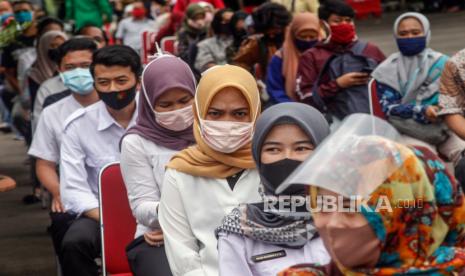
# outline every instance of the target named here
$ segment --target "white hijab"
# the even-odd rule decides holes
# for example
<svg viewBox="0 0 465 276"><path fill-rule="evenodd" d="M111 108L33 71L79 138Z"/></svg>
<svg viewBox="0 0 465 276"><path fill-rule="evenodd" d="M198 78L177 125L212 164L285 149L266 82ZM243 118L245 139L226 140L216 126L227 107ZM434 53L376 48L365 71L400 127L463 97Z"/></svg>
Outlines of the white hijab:
<svg viewBox="0 0 465 276"><path fill-rule="evenodd" d="M398 28L401 21L406 18L415 18L422 24L426 39L426 48L420 53L414 56L405 56L398 52L393 54L381 64L378 67L371 75L376 81L389 86L403 95L402 104L409 103L413 101L420 101L430 97L439 90L439 83L435 81L429 84L424 83L429 79L430 69L438 60L443 55L440 53L428 48L431 36L430 24L428 19L422 14L414 12L407 12L398 17L394 24L393 32L396 39L397 37Z"/></svg>

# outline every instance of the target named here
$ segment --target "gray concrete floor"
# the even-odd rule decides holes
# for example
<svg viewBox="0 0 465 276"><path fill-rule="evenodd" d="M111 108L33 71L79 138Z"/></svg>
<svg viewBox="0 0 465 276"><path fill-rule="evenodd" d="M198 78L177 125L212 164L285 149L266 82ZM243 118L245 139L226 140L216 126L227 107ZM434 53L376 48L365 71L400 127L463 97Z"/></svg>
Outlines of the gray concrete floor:
<svg viewBox="0 0 465 276"><path fill-rule="evenodd" d="M18 187L14 190L0 194L0 275L4 276L35 275L56 275L55 270L54 255L51 241L46 233L46 229L49 223L47 212L40 207L40 204L28 205L22 204L22 197L27 194L31 193L31 188L29 178L29 165L25 164L26 158L26 148L23 142L14 140L12 135L8 135L0 134L0 174L8 175L12 177L17 181Z"/></svg>
<svg viewBox="0 0 465 276"><path fill-rule="evenodd" d="M45 228L49 225L48 213L37 204L30 206L22 205L21 198L32 191L29 184L29 167L24 164L26 157L26 149L23 142L14 141L12 135L0 134L0 174L5 174L13 177L18 183L16 190L0 194L0 276L7 276L25 275L42 276L55 275L55 265L52 245ZM465 12L453 14L434 14L428 15L432 23L432 40L431 47L436 50L450 55L465 47ZM370 41L378 45L387 55L397 50L392 35L392 25L397 14L388 14L379 19L369 19L357 22L358 35L364 40Z"/></svg>

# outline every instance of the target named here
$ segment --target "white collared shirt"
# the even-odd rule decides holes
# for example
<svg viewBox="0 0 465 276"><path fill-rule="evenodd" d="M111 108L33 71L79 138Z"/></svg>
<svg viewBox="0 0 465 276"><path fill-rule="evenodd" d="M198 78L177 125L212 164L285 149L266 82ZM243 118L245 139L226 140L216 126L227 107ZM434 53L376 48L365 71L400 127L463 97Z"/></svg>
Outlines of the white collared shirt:
<svg viewBox="0 0 465 276"><path fill-rule="evenodd" d="M119 148L120 140L126 130L115 121L108 111L106 105L101 101L92 105L78 110L70 116L65 124L62 140L60 168L60 191L63 203L67 212L81 215L82 213L98 207L98 179L100 170L106 165L120 160L120 152ZM135 124L137 113L135 110L133 116L129 124L128 128Z"/></svg>
<svg viewBox="0 0 465 276"><path fill-rule="evenodd" d="M124 137L121 146L121 170L127 190L129 200L132 212L137 221L137 229L135 235L135 239L147 232L155 230L160 228L158 221L157 209L159 204L163 180L166 166L172 157L177 151L156 144L151 141L144 138L137 134L130 134Z"/></svg>
<svg viewBox="0 0 465 276"><path fill-rule="evenodd" d="M171 169L167 169L164 178L158 216L164 235L165 249L171 269L173 275L196 276L218 276L218 260L217 239L215 235L215 229L220 226L225 216L241 203L248 203L259 202L261 198L258 191L260 180L259 175L256 169L245 170L240 176L232 191L226 179L219 179L194 176Z"/></svg>
<svg viewBox="0 0 465 276"><path fill-rule="evenodd" d="M81 104L71 95L69 95L61 100L45 108L40 117L38 123L28 154L35 157L45 160L57 163L59 162L62 133L65 121L71 114L80 108L82 108Z"/></svg>
<svg viewBox="0 0 465 276"><path fill-rule="evenodd" d="M43 105L45 100L48 96L62 92L68 89L63 83L59 75L57 75L47 80L41 84L37 92L33 108L32 121L32 128L34 133L36 130L40 116L43 110Z"/></svg>

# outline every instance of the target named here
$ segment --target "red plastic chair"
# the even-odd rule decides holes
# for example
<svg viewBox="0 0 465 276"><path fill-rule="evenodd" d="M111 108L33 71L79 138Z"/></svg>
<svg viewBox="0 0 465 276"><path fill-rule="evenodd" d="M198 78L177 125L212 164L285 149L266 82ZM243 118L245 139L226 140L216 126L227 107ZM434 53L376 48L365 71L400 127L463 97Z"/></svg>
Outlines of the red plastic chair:
<svg viewBox="0 0 465 276"><path fill-rule="evenodd" d="M102 244L102 261L103 275L111 274L113 276L131 276L132 274L127 259L125 249L128 244L133 240L136 228L136 222L133 216L129 205L126 188L121 174L119 162L106 165L100 172L99 181L100 213L101 238Z"/></svg>
<svg viewBox="0 0 465 276"><path fill-rule="evenodd" d="M160 43L161 44L161 48L164 52L168 52L174 55L176 55L176 46L175 48L176 40L176 36L167 36L162 39Z"/></svg>
<svg viewBox="0 0 465 276"><path fill-rule="evenodd" d="M358 19L367 17L368 15L372 14L377 17L379 17L382 15L382 11L381 0L347 0L346 2L355 10L356 14L356 16Z"/></svg>
<svg viewBox="0 0 465 276"><path fill-rule="evenodd" d="M377 93L376 83L375 79L371 79L369 83L368 84L368 89L370 105L370 113L375 116L382 119L386 120L386 117L382 109Z"/></svg>

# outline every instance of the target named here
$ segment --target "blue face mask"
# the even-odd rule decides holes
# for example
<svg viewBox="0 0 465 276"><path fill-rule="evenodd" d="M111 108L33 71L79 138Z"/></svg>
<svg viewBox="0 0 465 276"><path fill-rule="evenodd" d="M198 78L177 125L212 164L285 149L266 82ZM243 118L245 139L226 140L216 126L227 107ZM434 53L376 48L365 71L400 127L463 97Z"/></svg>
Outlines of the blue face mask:
<svg viewBox="0 0 465 276"><path fill-rule="evenodd" d="M296 47L299 51L303 53L304 52L309 49L315 46L318 42L318 40L317 39L311 40L310 41L298 39L296 38L294 41L294 43Z"/></svg>
<svg viewBox="0 0 465 276"><path fill-rule="evenodd" d="M71 90L75 93L81 95L85 95L90 94L93 90L93 85L94 81L89 69L87 67L86 69L80 68L75 68L75 69L61 73L60 72L60 76L65 86Z"/></svg>
<svg viewBox="0 0 465 276"><path fill-rule="evenodd" d="M418 54L422 52L426 47L426 38L427 37L423 36L422 37L406 38L398 38L396 39L398 47L401 53L405 56L413 56Z"/></svg>
<svg viewBox="0 0 465 276"><path fill-rule="evenodd" d="M32 22L33 17L33 13L30 11L22 11L15 13L15 18L18 23L22 24L28 22Z"/></svg>

